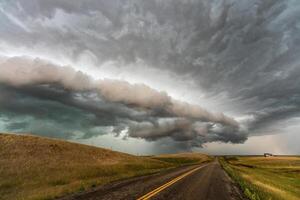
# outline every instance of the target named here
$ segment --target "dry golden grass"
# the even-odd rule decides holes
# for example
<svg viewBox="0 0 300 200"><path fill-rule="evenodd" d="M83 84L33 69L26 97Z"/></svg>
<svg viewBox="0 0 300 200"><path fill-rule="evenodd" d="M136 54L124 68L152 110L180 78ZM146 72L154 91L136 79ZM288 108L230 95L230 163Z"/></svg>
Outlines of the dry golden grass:
<svg viewBox="0 0 300 200"><path fill-rule="evenodd" d="M225 169L241 186L244 190L249 199L254 200L261 200L265 199L280 200L286 199L293 200L300 200L300 156L285 156L267 157L267 158L260 156L250 156L248 157L229 157L221 158L220 160L222 164Z"/></svg>
<svg viewBox="0 0 300 200"><path fill-rule="evenodd" d="M187 153L169 154L164 154L153 156L152 158L167 162L173 163L176 164L194 164L211 161L213 158L210 156L204 154L198 153L194 153Z"/></svg>
<svg viewBox="0 0 300 200"><path fill-rule="evenodd" d="M24 135L0 134L0 200L7 199L22 200L52 199L56 197L82 190L98 185L107 183L115 180L156 172L174 166L172 164L149 158L133 156L128 154L113 151L105 149L63 141L33 136Z"/></svg>
<svg viewBox="0 0 300 200"><path fill-rule="evenodd" d="M273 194L277 198L284 199L295 200L299 200L299 197L296 196L292 194L287 191L274 186L268 183L264 182L262 182L249 175L245 174L242 174L241 176L248 181L254 185L260 188L263 190Z"/></svg>
<svg viewBox="0 0 300 200"><path fill-rule="evenodd" d="M168 154L163 154L152 156L155 157L159 158L164 157L165 157L172 158L170 157L176 158L180 157L191 158L197 158L199 159L208 158L209 156L205 154L193 152L184 152L184 153Z"/></svg>

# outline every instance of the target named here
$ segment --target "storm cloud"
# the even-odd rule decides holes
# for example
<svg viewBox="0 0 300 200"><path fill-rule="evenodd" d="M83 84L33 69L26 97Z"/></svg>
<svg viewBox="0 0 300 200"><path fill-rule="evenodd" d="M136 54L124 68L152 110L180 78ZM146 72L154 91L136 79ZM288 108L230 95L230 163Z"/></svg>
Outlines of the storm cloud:
<svg viewBox="0 0 300 200"><path fill-rule="evenodd" d="M204 138L197 143L200 145L206 141L206 135L217 132L207 126L199 126L196 124L200 122L213 125L218 123L222 128L231 127L234 134L241 135L239 140L231 139L230 137L218 138L212 141L237 142L242 142L246 139L246 135L239 132L239 123L233 119L222 114L214 114L198 106L178 101L167 95L167 93L157 91L143 84L131 84L125 81L111 80L95 80L79 71L76 71L70 67L58 66L40 59L34 59L19 57L3 58L0 63L0 81L2 89L1 107L4 111L38 117L40 113L45 116L46 120L50 119L56 123L65 121L55 115L60 114L57 107L69 107L70 112L81 111L82 122L86 121L85 125L87 130L94 129L100 126L114 126L119 127L119 131L127 130L127 136L141 138L149 140L154 140L165 137L170 137L176 140L192 140L202 136ZM7 129L21 129L22 125L25 126L25 122L15 122L7 125ZM89 132L83 136L95 136ZM93 117L88 117L88 113L93 114ZM39 132L43 130L43 126L41 126ZM56 107L52 104L57 104Z"/></svg>
<svg viewBox="0 0 300 200"><path fill-rule="evenodd" d="M15 1L1 1L0 6L0 49L2 53L0 73L1 89L1 120L8 130L42 132L36 127L44 121L50 135L62 132L63 137L91 137L98 134L112 133L118 136L142 138L151 141L169 137L180 143L184 141L195 146L210 142L217 141L238 143L246 140L247 136L286 133L287 129L299 123L300 109L300 55L300 2L296 0L185 0L93 0L83 1L29 0L17 0ZM58 113L65 109L66 124L58 122L64 117ZM77 126L71 127L73 115ZM53 113L43 118L45 111Z"/></svg>

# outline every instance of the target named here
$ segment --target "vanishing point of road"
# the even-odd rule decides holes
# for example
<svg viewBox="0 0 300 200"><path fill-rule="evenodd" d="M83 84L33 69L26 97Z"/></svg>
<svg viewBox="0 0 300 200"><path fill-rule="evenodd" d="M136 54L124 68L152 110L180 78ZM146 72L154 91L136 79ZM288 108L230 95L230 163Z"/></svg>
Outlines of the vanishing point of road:
<svg viewBox="0 0 300 200"><path fill-rule="evenodd" d="M110 184L96 188L92 191L86 192L61 199L64 200L150 200L148 199L155 200L239 200L244 199L240 191L223 170L217 160L213 162L200 165L187 166L174 169L168 171L146 176L138 177Z"/></svg>

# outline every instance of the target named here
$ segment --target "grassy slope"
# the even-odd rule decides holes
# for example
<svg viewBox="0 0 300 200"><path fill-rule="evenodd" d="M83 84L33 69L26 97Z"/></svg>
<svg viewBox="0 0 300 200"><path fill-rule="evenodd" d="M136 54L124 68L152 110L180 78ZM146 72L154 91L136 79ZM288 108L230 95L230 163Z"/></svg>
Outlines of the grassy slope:
<svg viewBox="0 0 300 200"><path fill-rule="evenodd" d="M175 155L177 154L166 155L151 157L139 157L127 154L90 146L63 141L34 136L5 134L0 134L0 200L9 199L20 200L52 199L56 197L83 190L112 181L156 172L184 164L192 164L196 162L203 162L210 159L208 156L196 153L183 154Z"/></svg>
<svg viewBox="0 0 300 200"><path fill-rule="evenodd" d="M180 153L176 154L165 154L153 156L151 157L158 160L181 165L190 164L196 164L204 162L212 161L213 159L213 158L207 155L199 153Z"/></svg>
<svg viewBox="0 0 300 200"><path fill-rule="evenodd" d="M99 148L74 143L32 136L0 134L0 199L48 199L65 194L82 190L97 185L106 183L114 180L151 173L173 166L171 164L148 158L143 158Z"/></svg>
<svg viewBox="0 0 300 200"><path fill-rule="evenodd" d="M300 200L300 157L271 157L267 158L261 157L229 157L225 158L219 158L222 165L232 178L236 180L240 185L249 199L256 200L258 199L263 200L281 200L285 199L294 200Z"/></svg>

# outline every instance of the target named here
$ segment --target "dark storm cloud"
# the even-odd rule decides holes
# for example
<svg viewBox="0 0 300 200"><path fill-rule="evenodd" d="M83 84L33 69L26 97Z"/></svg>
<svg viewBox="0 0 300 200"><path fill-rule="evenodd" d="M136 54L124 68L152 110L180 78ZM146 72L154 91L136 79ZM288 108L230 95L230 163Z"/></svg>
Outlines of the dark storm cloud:
<svg viewBox="0 0 300 200"><path fill-rule="evenodd" d="M132 137L155 140L167 137L180 141L198 140L194 143L199 146L208 139L213 141L242 142L246 139L246 134L240 132L239 124L233 119L222 114L214 114L198 106L175 100L166 93L157 91L143 84L129 84L129 82L104 79L100 80L94 80L80 71L76 71L69 67L58 66L40 59L34 59L19 57L3 58L0 63L1 104L0 108L4 115L20 116L24 116L25 121L8 122L6 128L10 130L22 130L36 131L45 133L53 127L53 131L59 131L57 127L65 127L64 137L70 137L79 132L80 137L86 138L101 134L103 127L115 127L113 131L118 135L123 131L127 133L126 137ZM221 127L216 131L208 126L199 125L200 122L212 125L217 125ZM224 130L230 126L233 133L227 137ZM224 137L211 137L210 134L224 134ZM37 121L45 121L42 126L36 126ZM240 140L231 139L238 136ZM74 122L78 122L77 126L73 126Z"/></svg>
<svg viewBox="0 0 300 200"><path fill-rule="evenodd" d="M19 47L45 49L51 54L59 53L76 60L82 54L87 54L95 59L99 65L107 61L114 61L121 67L128 63L135 63L139 60L156 69L174 73L193 82L210 97L216 97L221 93L225 93L227 98L234 101L234 105L224 105L234 109L237 114L252 116L242 124L250 133L263 134L264 128L299 115L300 95L300 55L300 2L296 0L223 0L150 0L138 1L115 0L61 1L45 0L25 1L1 1L0 20L0 41ZM170 135L177 140L181 140L177 133L187 129L187 138L193 138L195 126L194 120L199 118L199 112L192 106L173 101L177 106L166 110L160 108L170 104L168 95L159 95L159 101L149 101L145 104L145 99L132 100L136 93L129 93L127 97L109 94L109 90L102 89L111 102L117 103L126 101L126 105L119 105L111 115L112 121L116 121L113 116L123 116L115 129L118 133L126 127L133 138L138 132L145 137L156 134L155 139ZM242 140L230 133L236 133L232 125L232 120L221 116L212 116L201 109L201 122L214 122L210 124L203 124L199 127L213 134L200 141L227 141L224 135L232 141ZM122 82L106 81L102 83L104 88L109 85L116 90L122 85L126 88L132 87ZM68 85L70 91L79 86L85 91L89 81L83 78L84 84L72 86L66 82L59 82ZM138 86L135 92L147 90L150 97L153 93L148 87ZM66 101L60 99L60 103L67 105L71 102L72 106L79 107L71 101ZM79 108L92 112L94 107L88 109L90 104ZM157 119L175 117L179 118L166 121ZM220 123L225 126L220 128L213 123ZM108 115L115 106L111 106L107 111ZM144 108L138 111L131 106ZM201 130L198 135L204 134ZM187 123L184 118L189 118Z"/></svg>
<svg viewBox="0 0 300 200"><path fill-rule="evenodd" d="M34 95L34 91L42 91L41 89L31 88L15 88L1 84L0 90L1 96L6 95L0 102L0 107L1 113L0 117L6 119L6 130L17 132L29 132L54 137L65 138L70 139L68 138L76 137L75 132L81 132L82 136L93 131L92 127L104 126L111 125L111 123L107 123L104 119L108 120L111 117L108 115L100 121L98 121L99 117L97 115L82 109L77 108L71 105L67 105L59 102L66 102L66 96L71 94L59 95L55 95L44 87L44 92L47 92L48 97L52 96L52 98L41 97L44 95ZM94 135L104 134L104 131L99 131L94 133Z"/></svg>

